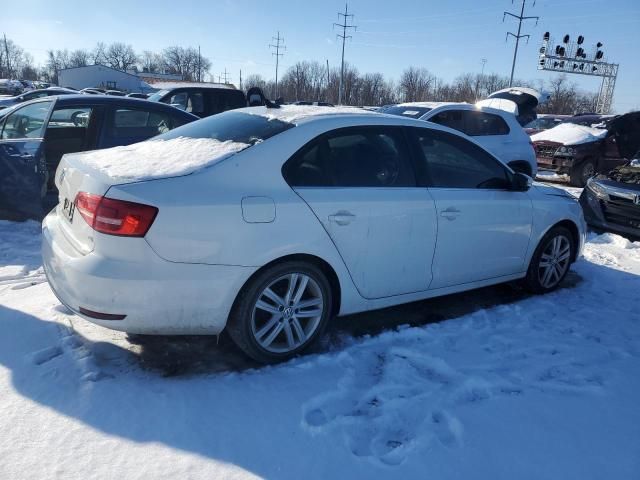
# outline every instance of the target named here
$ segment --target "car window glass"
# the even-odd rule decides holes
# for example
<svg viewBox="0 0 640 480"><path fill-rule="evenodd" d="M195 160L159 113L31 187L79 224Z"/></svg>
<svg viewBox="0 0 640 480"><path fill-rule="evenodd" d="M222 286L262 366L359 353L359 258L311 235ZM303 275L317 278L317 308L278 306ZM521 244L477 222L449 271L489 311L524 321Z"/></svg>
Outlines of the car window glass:
<svg viewBox="0 0 640 480"><path fill-rule="evenodd" d="M108 135L114 138L139 137L150 137L170 131L173 126L172 116L164 112L149 111L141 109L133 109L119 108L114 111L108 130Z"/></svg>
<svg viewBox="0 0 640 480"><path fill-rule="evenodd" d="M245 107L246 105L246 99L244 95L241 91L234 90L213 89L207 91L207 95L210 112L207 113L215 114L223 112L228 110Z"/></svg>
<svg viewBox="0 0 640 480"><path fill-rule="evenodd" d="M441 112L428 119L428 121L442 125L460 131L464 131L464 120L462 115L462 111L456 110L447 110L442 112Z"/></svg>
<svg viewBox="0 0 640 480"><path fill-rule="evenodd" d="M18 109L7 116L0 137L4 139L35 138L42 138L44 127L44 123L50 107L51 102L38 102Z"/></svg>
<svg viewBox="0 0 640 480"><path fill-rule="evenodd" d="M479 111L465 111L463 115L465 119L465 124L464 133L470 136L509 135L510 130L504 119L498 115Z"/></svg>
<svg viewBox="0 0 640 480"><path fill-rule="evenodd" d="M463 138L443 132L423 129L413 129L426 161L431 187L442 188L507 188L510 182L506 168L485 151Z"/></svg>
<svg viewBox="0 0 640 480"><path fill-rule="evenodd" d="M291 186L364 187L414 187L416 183L402 131L398 129L377 129L350 129L328 134L317 139L288 162L284 169L285 178Z"/></svg>
<svg viewBox="0 0 640 480"><path fill-rule="evenodd" d="M181 92L171 95L166 103L171 105L182 110L186 110L188 105L188 100L189 100L187 92Z"/></svg>
<svg viewBox="0 0 640 480"><path fill-rule="evenodd" d="M235 142L246 143L252 145L268 139L295 126L294 124L261 116L233 111L230 111L210 116L196 122L190 123L175 129L158 138L169 139L181 137L200 138L208 138L218 140L222 142L230 140Z"/></svg>
<svg viewBox="0 0 640 480"><path fill-rule="evenodd" d="M204 100L202 92L191 92L188 96L186 108L187 112L197 115L204 113Z"/></svg>
<svg viewBox="0 0 640 480"><path fill-rule="evenodd" d="M70 108L64 108L56 109L53 111L47 126L47 130L51 129L68 128L82 128L86 129L88 127L89 121L91 115L92 109L88 107L72 107Z"/></svg>

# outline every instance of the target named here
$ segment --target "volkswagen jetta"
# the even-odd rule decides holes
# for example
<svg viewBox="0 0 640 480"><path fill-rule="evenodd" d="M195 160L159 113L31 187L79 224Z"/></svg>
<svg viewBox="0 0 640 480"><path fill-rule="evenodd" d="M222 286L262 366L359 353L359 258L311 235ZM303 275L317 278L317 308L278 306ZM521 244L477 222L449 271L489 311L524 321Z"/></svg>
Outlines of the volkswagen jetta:
<svg viewBox="0 0 640 480"><path fill-rule="evenodd" d="M583 246L585 226L580 205L560 189L536 184L512 170L473 141L448 128L406 118L344 108L286 106L279 108L256 107L227 112L184 126L143 143L100 151L66 155L55 176L61 202L43 221L43 259L49 283L61 302L85 319L109 328L140 334L217 334L225 328L241 349L260 362L276 362L298 354L319 337L330 318L519 279L536 292L549 292L561 282Z"/></svg>

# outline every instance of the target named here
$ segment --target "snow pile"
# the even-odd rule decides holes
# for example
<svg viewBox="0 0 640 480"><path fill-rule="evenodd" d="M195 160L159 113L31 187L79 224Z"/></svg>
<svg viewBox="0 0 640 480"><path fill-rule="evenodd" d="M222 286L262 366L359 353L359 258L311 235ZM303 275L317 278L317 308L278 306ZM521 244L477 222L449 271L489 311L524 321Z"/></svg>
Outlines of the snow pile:
<svg viewBox="0 0 640 480"><path fill-rule="evenodd" d="M608 130L595 128L569 123L564 123L531 136L531 141L550 141L559 143L565 145L575 145L592 142L602 139L606 136Z"/></svg>
<svg viewBox="0 0 640 480"><path fill-rule="evenodd" d="M75 165L79 164L86 168L115 182L131 182L186 175L210 166L248 147L248 144L229 141L222 142L214 139L179 137L173 139L165 140L159 139L142 142L127 146L122 146L106 149L65 155L63 159Z"/></svg>
<svg viewBox="0 0 640 480"><path fill-rule="evenodd" d="M366 115L372 113L356 107L338 107L316 106L290 105L283 105L279 108L273 108L259 107L249 108L243 111L250 114L263 116L271 120L279 120L288 123L296 123L306 118L322 115L355 114Z"/></svg>
<svg viewBox="0 0 640 480"><path fill-rule="evenodd" d="M406 321L415 316L441 315L438 304L459 304L466 313L433 323L419 322L371 337L327 336L323 353L302 357L282 365L238 371L232 368L216 374L236 350L219 351L215 339L204 339L199 372L168 378L147 368L152 360L148 338L141 346L129 343L126 336L85 322L62 308L46 284L17 289L0 283L0 479L194 479L231 478L324 479L328 478L471 479L601 479L634 480L640 477L640 375L640 245L608 233L589 237L584 254L560 290L544 296L533 296L502 286L376 313ZM38 252L36 223L14 224L0 224L1 265L23 265L28 273ZM497 305L485 309L478 299L498 292ZM157 339L161 358L167 358L173 341ZM335 320L339 325L357 321L354 317ZM181 365L186 355L173 359Z"/></svg>

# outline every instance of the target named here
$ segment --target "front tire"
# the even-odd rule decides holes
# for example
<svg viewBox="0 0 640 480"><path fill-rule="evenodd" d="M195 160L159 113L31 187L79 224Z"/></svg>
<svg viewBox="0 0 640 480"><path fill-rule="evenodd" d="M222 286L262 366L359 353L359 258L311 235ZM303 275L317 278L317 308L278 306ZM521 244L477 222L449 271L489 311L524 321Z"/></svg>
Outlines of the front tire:
<svg viewBox="0 0 640 480"><path fill-rule="evenodd" d="M322 334L332 314L332 293L330 285L324 273L315 265L299 261L288 261L269 267L251 279L240 292L229 317L227 329L234 343L250 357L261 363L274 363L284 361L299 355L317 340Z"/></svg>
<svg viewBox="0 0 640 480"><path fill-rule="evenodd" d="M556 289L568 273L574 255L575 247L571 232L566 228L561 226L557 226L548 231L541 240L533 256L525 279L525 283L529 290L535 293L546 293Z"/></svg>
<svg viewBox="0 0 640 480"><path fill-rule="evenodd" d="M579 187L584 187L589 179L596 174L596 169L594 161L590 159L584 160L584 162L577 166L572 168L570 172L570 182L572 186Z"/></svg>

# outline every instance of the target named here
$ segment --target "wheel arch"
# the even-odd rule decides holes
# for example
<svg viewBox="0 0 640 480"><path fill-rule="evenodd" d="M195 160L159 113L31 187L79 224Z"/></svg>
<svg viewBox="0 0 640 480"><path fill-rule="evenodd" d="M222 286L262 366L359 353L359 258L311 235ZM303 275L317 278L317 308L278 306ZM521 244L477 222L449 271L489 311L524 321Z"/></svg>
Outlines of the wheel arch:
<svg viewBox="0 0 640 480"><path fill-rule="evenodd" d="M236 295L232 307L232 311L236 308L236 304L245 288L254 278L272 266L289 261L300 261L310 263L316 266L325 274L330 285L332 296L332 312L334 317L339 314L342 300L342 288L337 274L334 268L325 260L315 255L303 253L297 253L295 254L289 254L275 259L267 263L255 271L243 284Z"/></svg>
<svg viewBox="0 0 640 480"><path fill-rule="evenodd" d="M556 227L563 227L567 229L571 234L574 247L573 251L573 255L571 261L572 263L576 261L580 244L580 233L577 225L572 220L564 219L559 221L551 226L544 232L540 238L540 242L547 233L551 230Z"/></svg>

